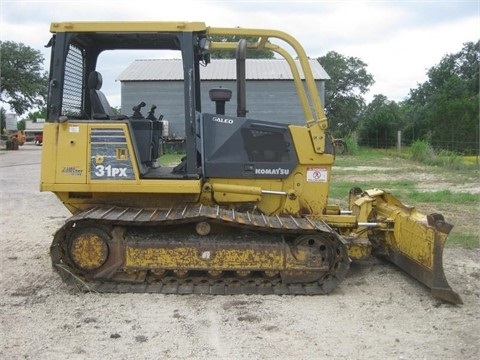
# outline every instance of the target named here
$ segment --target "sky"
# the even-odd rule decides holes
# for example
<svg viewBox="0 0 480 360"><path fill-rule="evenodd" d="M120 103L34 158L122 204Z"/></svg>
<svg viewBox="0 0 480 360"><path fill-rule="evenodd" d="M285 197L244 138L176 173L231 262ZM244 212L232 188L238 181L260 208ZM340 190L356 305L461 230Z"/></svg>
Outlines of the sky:
<svg viewBox="0 0 480 360"><path fill-rule="evenodd" d="M187 0L163 1L138 0L134 1L116 0L58 0L54 1L26 0L0 0L0 40L20 42L42 52L46 71L51 54L44 46L50 38L50 22L66 21L200 21L211 27L249 27L281 30L292 35L302 44L310 58L317 58L332 50L348 57L357 57L367 64L367 71L374 76L375 83L365 97L367 103L377 94L382 94L391 100L401 101L407 97L410 90L427 80L427 70L439 63L444 55L461 51L464 43L477 41L480 37L480 0L466 0L366 1L344 0L329 1L313 0L309 1L279 0L274 1L244 0L191 1ZM102 89L106 94L112 106L120 106L120 84L114 80L133 59L129 59L126 63L119 63L119 57L108 57L102 64L105 83Z"/></svg>

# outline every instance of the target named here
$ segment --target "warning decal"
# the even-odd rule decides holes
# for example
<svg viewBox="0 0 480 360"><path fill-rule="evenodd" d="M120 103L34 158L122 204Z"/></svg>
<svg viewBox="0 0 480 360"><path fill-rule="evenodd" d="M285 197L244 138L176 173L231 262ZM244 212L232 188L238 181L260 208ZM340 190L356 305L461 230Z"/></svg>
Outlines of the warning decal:
<svg viewBox="0 0 480 360"><path fill-rule="evenodd" d="M307 174L306 181L309 182L327 182L328 175L328 171L327 168L316 167L314 168L307 168Z"/></svg>

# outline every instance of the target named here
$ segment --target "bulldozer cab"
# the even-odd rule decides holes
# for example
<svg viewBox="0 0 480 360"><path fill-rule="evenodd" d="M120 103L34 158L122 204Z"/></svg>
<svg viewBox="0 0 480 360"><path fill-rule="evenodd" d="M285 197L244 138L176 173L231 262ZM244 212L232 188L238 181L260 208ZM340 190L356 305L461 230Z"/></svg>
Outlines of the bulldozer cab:
<svg viewBox="0 0 480 360"><path fill-rule="evenodd" d="M193 155L196 150L194 129L196 112L201 111L198 94L199 90L198 76L200 63L205 63L207 57L200 44L206 35L206 28L201 24L188 24L182 30L180 24L166 24L162 27L144 26L146 28L135 27L135 31L128 31L128 27L118 23L102 28L93 23L76 24L70 28L68 24L54 24L51 29L54 33L50 43L52 50L52 59L50 73L50 86L48 106L48 121L56 122L60 119L69 119L69 121L86 120L111 122L116 121L125 122L129 128L139 175L145 177L159 156L160 139L162 134L162 122L154 113L154 103L147 115L143 107L147 105L140 98L137 106L133 108L129 114L114 114L106 96L102 91L102 75L97 69L99 58L103 53L115 50L139 51L144 50L176 50L181 53L186 80L189 85L185 92L184 112L187 138L189 159L184 169L186 177L194 178L198 177L197 164Z"/></svg>

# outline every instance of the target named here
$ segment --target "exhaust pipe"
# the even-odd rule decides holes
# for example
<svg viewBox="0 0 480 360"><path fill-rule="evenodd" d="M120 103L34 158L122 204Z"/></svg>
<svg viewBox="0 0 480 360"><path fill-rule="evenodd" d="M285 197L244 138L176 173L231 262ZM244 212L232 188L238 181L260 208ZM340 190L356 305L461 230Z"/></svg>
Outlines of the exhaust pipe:
<svg viewBox="0 0 480 360"><path fill-rule="evenodd" d="M246 55L247 43L246 39L240 39L237 45L236 52L236 67L237 89L237 117L246 117L247 110L246 109L246 68L245 63Z"/></svg>

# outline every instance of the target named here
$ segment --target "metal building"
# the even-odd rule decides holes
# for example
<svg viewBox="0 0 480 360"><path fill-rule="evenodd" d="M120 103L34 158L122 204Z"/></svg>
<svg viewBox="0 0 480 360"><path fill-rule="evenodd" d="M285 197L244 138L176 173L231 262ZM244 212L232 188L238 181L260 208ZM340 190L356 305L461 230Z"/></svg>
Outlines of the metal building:
<svg viewBox="0 0 480 360"><path fill-rule="evenodd" d="M143 111L146 115L152 104L157 106L156 115L163 114L168 123L168 136L173 137L184 137L183 74L182 61L178 59L150 59L148 60L136 60L125 69L116 79L121 82L121 113L129 115L133 107L143 101L147 104ZM247 117L255 119L268 120L291 124L303 124L304 120L289 66L285 60L269 59L246 59L246 93ZM215 113L215 104L208 98L208 90L221 87L232 90L232 99L226 103L226 114L236 117L236 64L234 59L212 59L210 64L200 69L200 75L202 82L202 111ZM310 60L310 64L323 104L324 98L325 81L330 78L317 60ZM299 73L303 80L303 74L298 63Z"/></svg>

